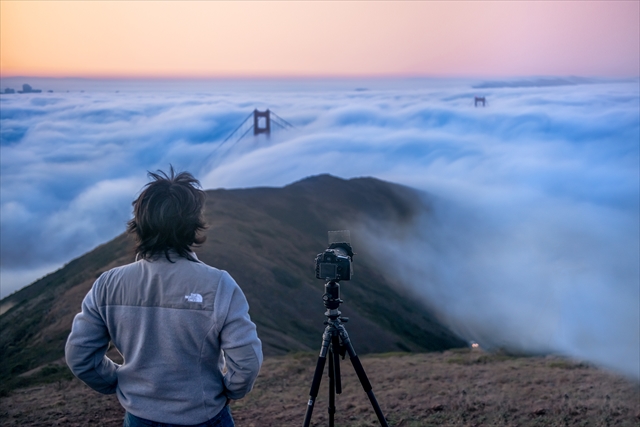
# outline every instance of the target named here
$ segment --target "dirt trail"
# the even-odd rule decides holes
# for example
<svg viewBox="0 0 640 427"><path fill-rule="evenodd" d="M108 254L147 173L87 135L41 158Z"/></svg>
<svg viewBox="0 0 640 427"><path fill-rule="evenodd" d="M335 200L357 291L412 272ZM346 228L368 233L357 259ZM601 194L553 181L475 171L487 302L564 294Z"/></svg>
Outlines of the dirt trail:
<svg viewBox="0 0 640 427"><path fill-rule="evenodd" d="M378 355L362 357L362 361L384 413L392 426L634 426L640 425L640 385L613 374L593 367L559 358L518 358L501 355L489 355L479 351L449 351L443 353ZM14 391L10 396L0 399L0 424L6 426L122 426L123 411L114 396L103 396L92 391L78 381L74 380ZM246 398L231 404L237 427L295 426L302 424L316 357L310 353L267 359L252 393ZM337 396L336 426L379 426L368 400L349 362L341 362L344 394ZM312 420L314 426L328 425L327 405L328 379L324 376Z"/></svg>

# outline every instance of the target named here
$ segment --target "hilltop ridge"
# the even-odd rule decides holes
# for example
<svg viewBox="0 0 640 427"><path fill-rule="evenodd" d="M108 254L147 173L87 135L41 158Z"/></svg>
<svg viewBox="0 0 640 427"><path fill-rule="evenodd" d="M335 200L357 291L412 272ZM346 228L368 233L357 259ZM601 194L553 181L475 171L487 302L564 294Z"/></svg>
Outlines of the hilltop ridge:
<svg viewBox="0 0 640 427"><path fill-rule="evenodd" d="M316 175L279 188L208 189L205 209L207 241L194 251L203 262L229 272L241 286L250 304L250 314L257 327L267 356L299 351L316 351L321 342L324 317L322 298L324 282L315 278L314 261L316 255L327 247L327 230L355 229L365 220L388 226L411 222L414 215L429 208L421 204L422 192L372 178L357 178L346 180L329 175ZM0 302L6 310L0 317L0 351L4 362L0 368L0 379L4 382L51 363L59 363L73 317L80 309L81 302L98 275L111 268L134 261L133 242L127 234L122 234ZM355 273L352 281L342 283L343 314L351 319L347 326L358 353L440 350L467 345L442 325L422 306L396 289L391 278L387 278L368 254L371 248L361 245L357 234L352 234L352 242L357 254L354 259Z"/></svg>

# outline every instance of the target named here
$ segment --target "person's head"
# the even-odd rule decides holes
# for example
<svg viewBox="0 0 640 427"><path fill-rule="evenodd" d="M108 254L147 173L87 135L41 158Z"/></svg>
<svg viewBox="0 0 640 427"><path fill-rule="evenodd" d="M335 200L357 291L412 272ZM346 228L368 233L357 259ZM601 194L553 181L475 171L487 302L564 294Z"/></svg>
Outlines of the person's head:
<svg viewBox="0 0 640 427"><path fill-rule="evenodd" d="M175 173L171 166L169 175L159 170L155 173L149 171L148 176L152 179L133 203L134 218L129 221L127 231L133 234L136 238L137 244L136 251L141 258L145 259L155 255L164 253L165 257L170 260L168 252L173 249L181 256L194 261L190 253L192 245L201 244L206 240L206 236L198 236L199 232L206 228L202 215L205 198L205 193L201 190L199 181L187 172Z"/></svg>

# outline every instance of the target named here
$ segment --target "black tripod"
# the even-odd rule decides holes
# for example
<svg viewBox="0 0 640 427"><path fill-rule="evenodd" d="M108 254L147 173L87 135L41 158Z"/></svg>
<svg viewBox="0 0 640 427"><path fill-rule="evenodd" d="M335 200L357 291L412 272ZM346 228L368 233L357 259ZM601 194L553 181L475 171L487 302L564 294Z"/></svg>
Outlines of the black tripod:
<svg viewBox="0 0 640 427"><path fill-rule="evenodd" d="M351 362L363 388L368 397L382 427L388 427L387 423L374 394L370 383L362 365L351 343L343 322L347 322L348 318L340 317L339 305L343 302L340 298L340 289L338 281L332 280L325 284L325 293L323 297L324 304L327 309L325 313L326 319L325 324L327 325L323 334L323 340L310 391L310 397L306 411L303 427L308 427L310 422L324 369L327 357L329 353L329 426L334 427L335 403L335 394L342 393L339 358L348 352Z"/></svg>

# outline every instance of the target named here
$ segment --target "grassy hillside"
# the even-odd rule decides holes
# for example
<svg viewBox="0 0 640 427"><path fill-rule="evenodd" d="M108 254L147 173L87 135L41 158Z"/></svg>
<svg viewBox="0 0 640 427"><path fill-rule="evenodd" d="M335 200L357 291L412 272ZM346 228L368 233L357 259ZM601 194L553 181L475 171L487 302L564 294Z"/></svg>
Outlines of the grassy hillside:
<svg viewBox="0 0 640 427"><path fill-rule="evenodd" d="M444 352L364 355L361 359L381 407L390 425L396 427L441 426L517 426L526 427L559 426L602 426L637 427L640 422L640 389L638 385L612 374L581 363L553 357L516 357L499 354L486 354L479 350L457 349ZM114 395L104 396L92 391L77 380L73 380L24 389L0 399L0 423L4 426L24 426L121 427L124 411ZM253 390L246 398L232 403L231 407L237 425L245 427L294 426L302 424L317 355L313 353L297 353L266 358ZM344 427L380 426L349 362L345 360L342 365L343 394L336 396L336 425ZM327 426L328 380L325 372L312 419L311 426Z"/></svg>
<svg viewBox="0 0 640 427"><path fill-rule="evenodd" d="M316 351L320 346L323 327L323 282L314 278L314 260L316 255L327 247L327 230L354 229L364 222L374 221L381 226L409 224L414 216L425 209L414 190L370 178L344 180L322 174L281 188L258 188L235 190L212 190L207 192L206 214L208 226L206 243L195 251L202 261L230 272L243 289L251 307L250 313L257 327L266 355L279 355L294 351ZM98 276L108 269L134 260L133 243L127 235L121 235L29 286L0 301L0 379L5 388L69 376L60 362L73 317L79 310L82 299ZM410 298L397 292L391 280L381 273L369 255L370 251L379 249L358 245L358 235L352 235L352 241L356 254L354 279L341 284L344 314L352 320L346 325L358 353L439 350L466 345Z"/></svg>

